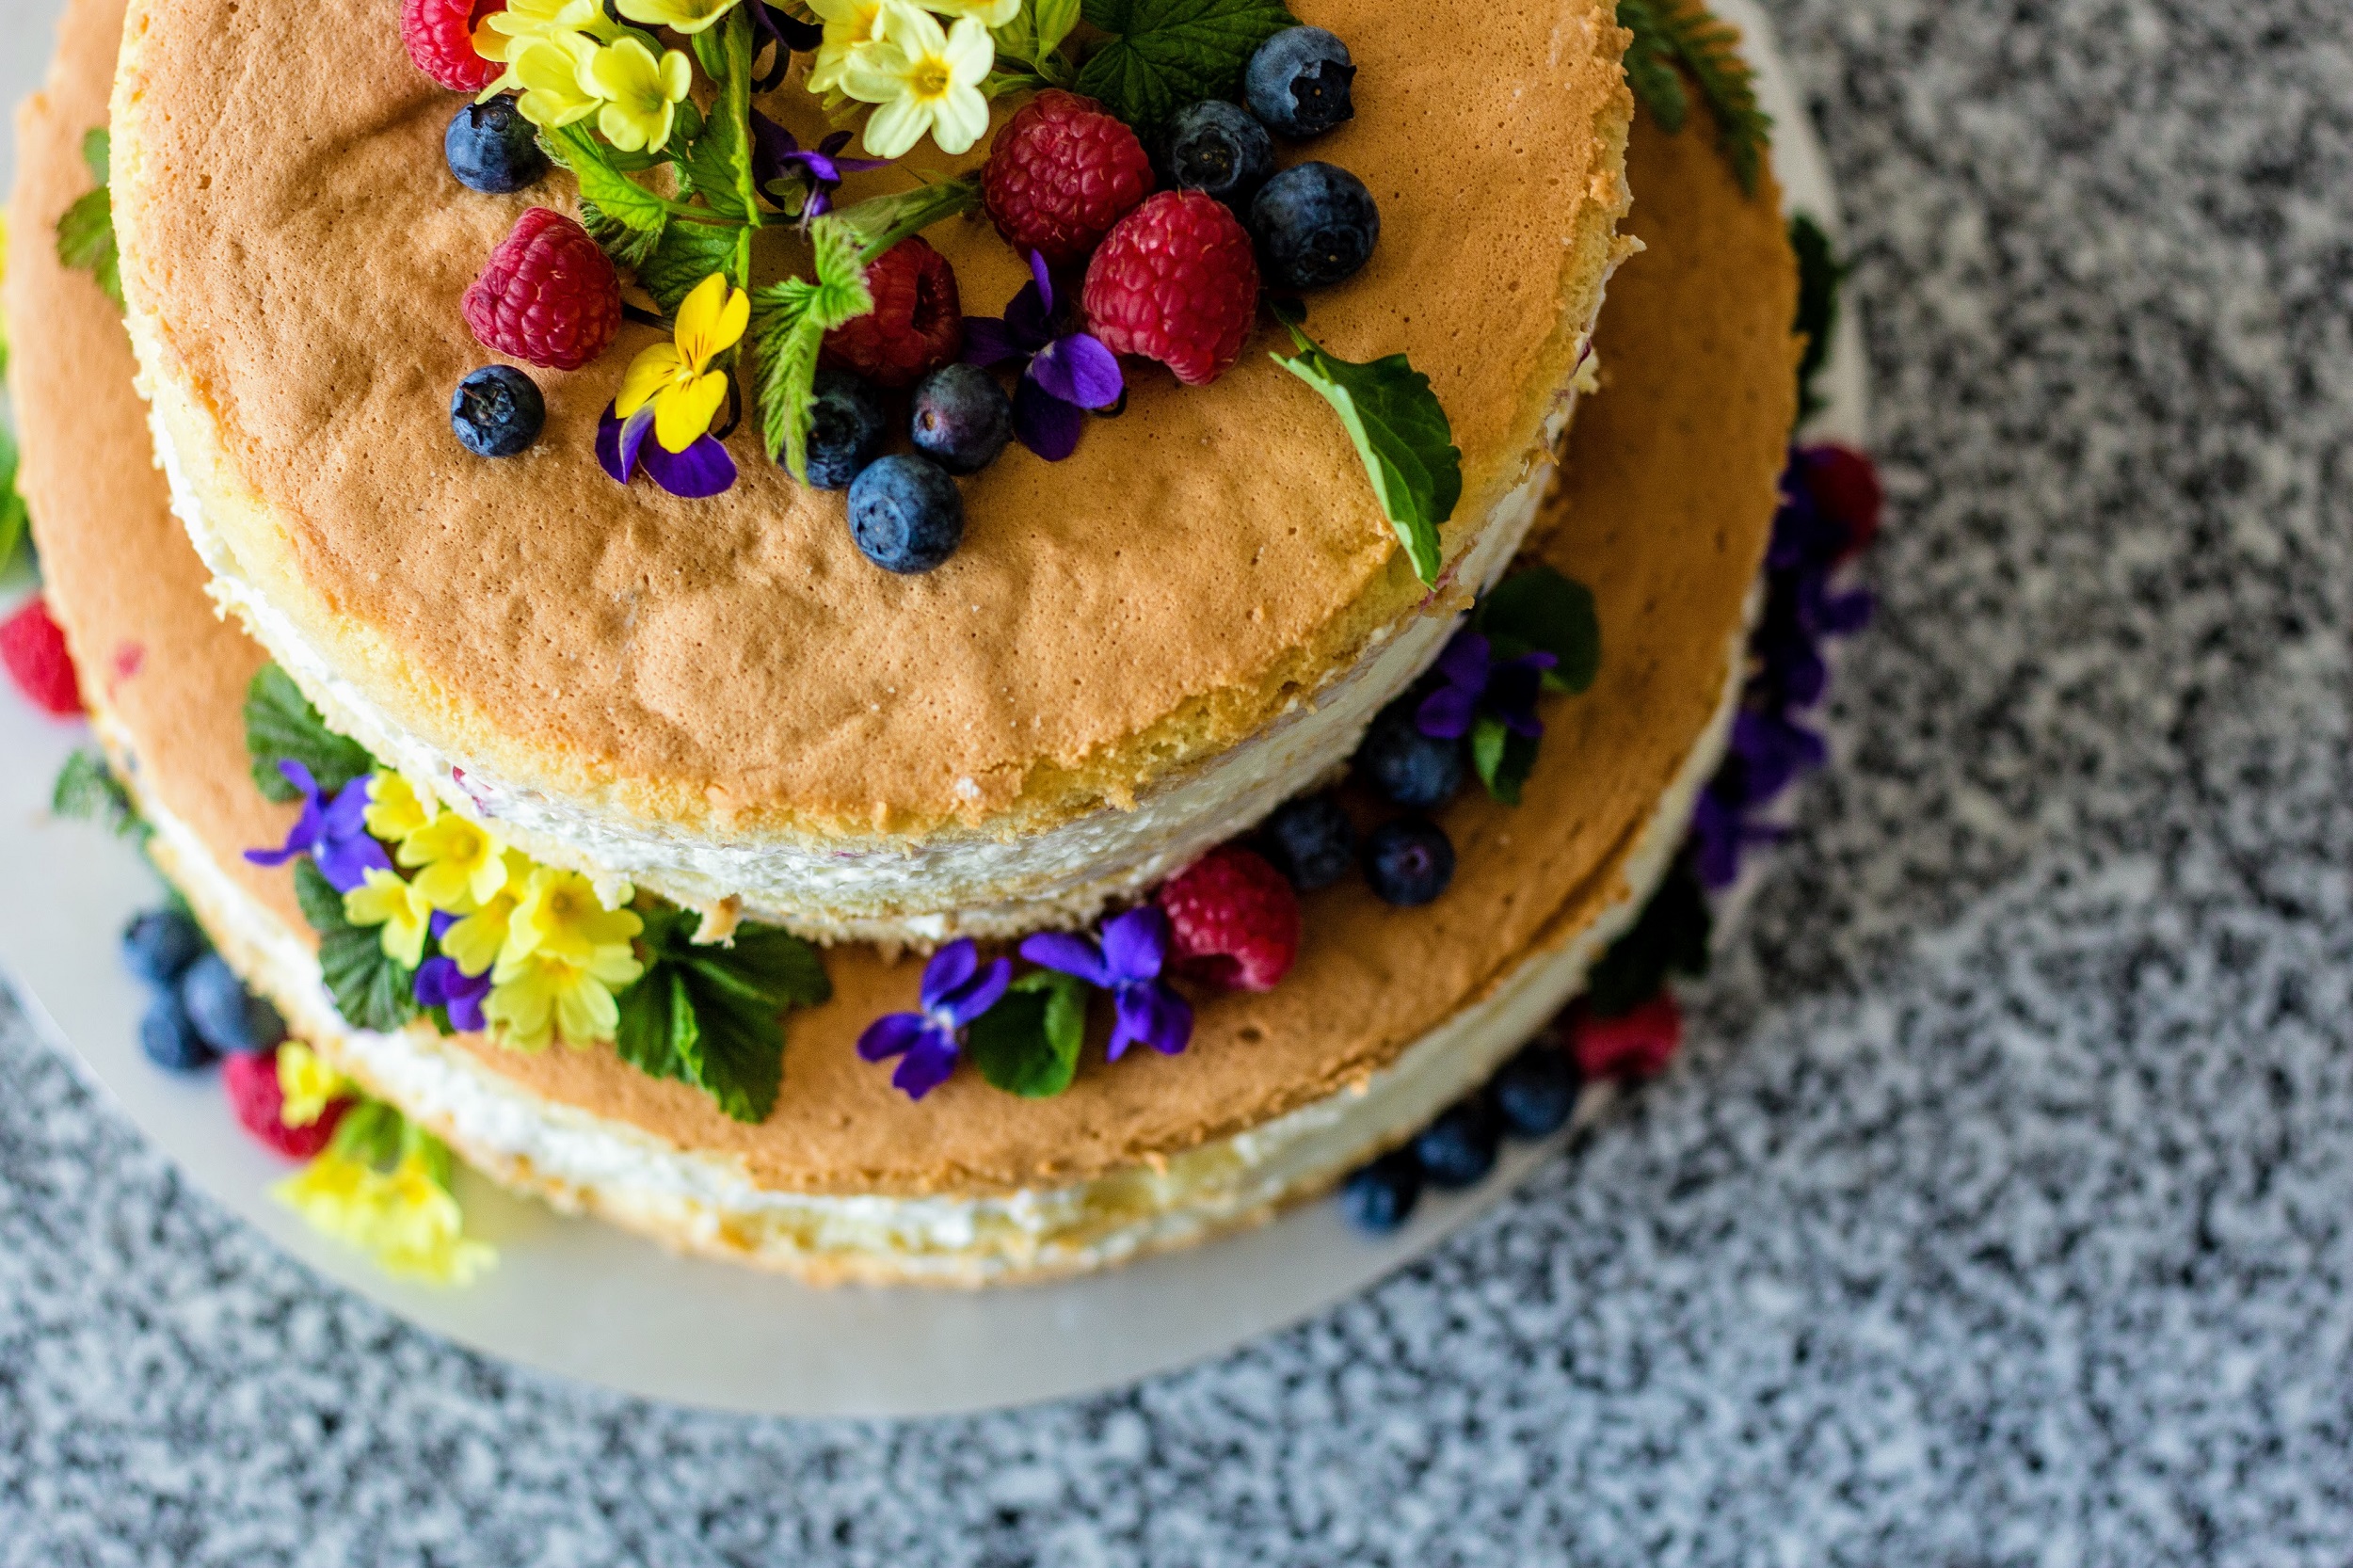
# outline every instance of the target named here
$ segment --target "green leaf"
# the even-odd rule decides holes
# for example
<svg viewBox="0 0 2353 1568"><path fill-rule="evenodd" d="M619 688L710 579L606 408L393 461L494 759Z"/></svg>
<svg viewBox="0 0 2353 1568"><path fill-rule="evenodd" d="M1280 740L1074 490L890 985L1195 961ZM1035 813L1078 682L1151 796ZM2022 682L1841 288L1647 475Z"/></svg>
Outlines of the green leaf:
<svg viewBox="0 0 2353 1568"><path fill-rule="evenodd" d="M1620 25L1633 34L1625 53L1625 67L1630 88L1663 131L1679 134L1689 116L1689 95L1675 63L1675 55L1652 14L1652 0L1620 0L1616 16Z"/></svg>
<svg viewBox="0 0 2353 1568"><path fill-rule="evenodd" d="M273 664L264 666L250 681L244 706L246 740L254 782L267 800L283 803L300 799L299 792L280 774L277 763L290 759L309 768L322 792L332 792L373 770L374 760L363 746L328 728L320 715L282 669Z"/></svg>
<svg viewBox="0 0 2353 1568"><path fill-rule="evenodd" d="M1280 0L1083 0L1083 20L1112 37L1088 56L1078 75L1078 91L1103 101L1113 113L1148 138L1178 107L1202 99L1238 99L1244 68L1259 44L1298 23Z"/></svg>
<svg viewBox="0 0 2353 1568"><path fill-rule="evenodd" d="M344 917L343 900L311 859L298 860L295 873L296 895L305 918L320 937L319 961L323 978L344 1021L352 1027L380 1032L395 1032L420 1015L413 992L414 971L384 953L377 928L355 926Z"/></svg>
<svg viewBox="0 0 2353 1568"><path fill-rule="evenodd" d="M81 748L68 755L52 787L50 808L57 817L95 822L120 838L144 837L146 826L127 790L116 776L103 753L93 748Z"/></svg>
<svg viewBox="0 0 2353 1568"><path fill-rule="evenodd" d="M1013 20L992 31L998 57L1032 68L1037 76L1049 84L1066 86L1075 78L1066 60L1058 51L1080 18L1080 0L1024 0Z"/></svg>
<svg viewBox="0 0 2353 1568"><path fill-rule="evenodd" d="M668 204L660 197L634 183L610 162L606 149L580 123L543 132L539 141L552 159L575 175L582 200L583 225L616 262L633 268L651 253L670 217Z"/></svg>
<svg viewBox="0 0 2353 1568"><path fill-rule="evenodd" d="M1793 329L1807 340L1797 372L1800 398L1799 417L1801 423L1826 406L1816 388L1816 380L1826 365L1838 317L1839 294L1848 269L1835 257L1828 233L1810 216L1800 213L1789 219L1789 240L1799 264L1799 299ZM5 552L0 552L0 564L5 564Z"/></svg>
<svg viewBox="0 0 2353 1568"><path fill-rule="evenodd" d="M873 298L864 278L867 235L845 213L822 215L809 225L817 280L793 278L753 290L749 336L755 360L755 386L766 448L772 459L783 461L797 480L807 483L807 439L815 372L824 332L873 310Z"/></svg>
<svg viewBox="0 0 2353 1568"><path fill-rule="evenodd" d="M101 126L86 131L81 150L84 162L97 184L102 186L110 185L110 134L108 128Z"/></svg>
<svg viewBox="0 0 2353 1568"><path fill-rule="evenodd" d="M692 918L682 911L663 908L648 915L644 940L650 956L646 974L620 995L616 1048L621 1057L650 1076L680 1080L710 1093L723 1112L739 1121L757 1124L772 1111L781 1079L785 1012L829 999L832 990L815 951L784 930L753 924L739 927L732 947L694 945Z"/></svg>
<svg viewBox="0 0 2353 1568"><path fill-rule="evenodd" d="M0 420L0 577L7 573L26 534L29 520L28 507L15 486L21 460L21 453L12 429L5 420Z"/></svg>
<svg viewBox="0 0 2353 1568"><path fill-rule="evenodd" d="M1619 0L1618 22L1636 36L1626 54L1629 84L1666 131L1680 130L1687 104L1679 79L1670 94L1661 85L1678 68L1695 84L1717 126L1719 144L1745 194L1754 195L1772 122L1757 104L1752 71L1740 53L1737 30L1715 17L1697 0Z"/></svg>
<svg viewBox="0 0 2353 1568"><path fill-rule="evenodd" d="M78 198L58 219L56 227L56 255L66 267L89 271L108 298L120 309L123 306L118 252L111 216L109 191L103 185Z"/></svg>
<svg viewBox="0 0 2353 1568"><path fill-rule="evenodd" d="M1439 529L1450 518L1463 491L1459 450L1452 444L1449 423L1425 375L1414 370L1401 353L1363 365L1342 360L1320 348L1302 329L1293 312L1277 309L1300 352L1296 360L1274 355L1275 361L1315 390L1337 411L1363 460L1377 497L1421 583L1435 585L1442 563Z"/></svg>
<svg viewBox="0 0 2353 1568"><path fill-rule="evenodd" d="M1594 1015L1605 1017L1620 1016L1646 1003L1658 994L1672 973L1697 979L1708 970L1712 919L1705 893L1688 860L1678 859L1633 926L1609 948L1588 977L1587 1003Z"/></svg>
<svg viewBox="0 0 2353 1568"><path fill-rule="evenodd" d="M748 12L739 5L719 27L696 36L698 53L707 45L713 57L704 63L717 88L706 120L679 160L679 171L688 189L700 196L714 211L737 220L758 221L749 132L749 88L752 73L753 40ZM731 280L738 286L748 285L748 276L736 276Z"/></svg>
<svg viewBox="0 0 2353 1568"><path fill-rule="evenodd" d="M637 281L652 296L665 315L674 315L687 294L715 272L735 275L739 258L739 245L748 231L733 231L702 224L680 222L667 226L647 258L636 264Z"/></svg>
<svg viewBox="0 0 2353 1568"><path fill-rule="evenodd" d="M344 1113L330 1140L329 1149L338 1156L379 1171L389 1171L396 1164L407 1141L407 1119L390 1104L365 1097Z"/></svg>
<svg viewBox="0 0 2353 1568"><path fill-rule="evenodd" d="M999 1089L1027 1098L1049 1097L1064 1091L1074 1080L1085 1032L1087 986L1075 977L1051 970L1038 970L1016 981L1000 1001L968 1027L965 1048L986 1082Z"/></svg>
<svg viewBox="0 0 2353 1568"><path fill-rule="evenodd" d="M1475 629L1488 637L1498 662L1539 651L1553 653L1558 663L1544 680L1547 690L1574 694L1588 690L1598 671L1601 656L1600 631L1591 590L1547 566L1540 565L1508 575L1482 599L1473 617Z"/></svg>
<svg viewBox="0 0 2353 1568"><path fill-rule="evenodd" d="M906 190L872 198L838 209L828 216L838 221L833 232L855 235L857 248L848 256L818 254L816 269L820 282L862 271L899 242L944 219L977 210L982 202L979 174L950 180L927 182ZM812 225L812 243L822 245L824 218Z"/></svg>

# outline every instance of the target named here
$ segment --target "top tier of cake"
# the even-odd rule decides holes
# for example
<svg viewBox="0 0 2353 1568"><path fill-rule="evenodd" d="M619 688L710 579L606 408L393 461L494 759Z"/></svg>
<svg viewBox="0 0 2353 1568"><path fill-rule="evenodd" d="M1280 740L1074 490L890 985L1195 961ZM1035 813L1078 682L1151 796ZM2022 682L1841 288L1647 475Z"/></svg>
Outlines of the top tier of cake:
<svg viewBox="0 0 2353 1568"><path fill-rule="evenodd" d="M1350 360L1402 352L1431 378L1463 454L1464 497L1443 536L1449 568L1434 595L1412 572L1330 408L1271 361L1272 322L1232 373L1203 390L1133 364L1126 414L1091 422L1074 456L1050 464L1016 448L963 485L968 526L960 552L923 577L883 573L854 548L840 494L804 488L761 456L749 424L729 444L744 478L723 497L690 503L600 472L591 437L631 356L660 335L637 325L581 372L534 372L549 406L545 436L520 459L476 459L451 438L449 392L489 355L467 330L457 300L526 206L575 207L568 176L505 199L462 190L444 168L440 138L457 100L416 73L383 0L134 0L113 105L114 203L130 321L176 504L228 604L339 728L494 818L535 856L832 936L932 939L1077 920L1251 824L1343 759L1365 721L1435 657L1455 611L1509 561L1532 514L1619 241L1629 104L1608 0L1498 0L1467 27L1451 8L1304 0L1297 13L1347 38L1358 64L1356 120L1303 152L1356 171L1382 203L1382 244L1362 275L1311 300L1316 338ZM926 235L954 265L968 314L997 314L1027 274L984 220L952 220ZM812 138L814 100L790 86L762 105Z"/></svg>

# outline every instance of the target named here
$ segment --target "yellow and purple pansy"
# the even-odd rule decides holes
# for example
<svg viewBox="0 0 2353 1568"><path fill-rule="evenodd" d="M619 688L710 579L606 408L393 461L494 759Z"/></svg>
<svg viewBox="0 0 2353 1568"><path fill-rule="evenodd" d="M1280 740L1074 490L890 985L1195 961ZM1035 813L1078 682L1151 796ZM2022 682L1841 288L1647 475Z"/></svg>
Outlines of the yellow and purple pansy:
<svg viewBox="0 0 2353 1568"><path fill-rule="evenodd" d="M600 462L609 475L625 485L640 468L663 488L684 499L698 499L725 492L737 478L736 465L710 426L724 408L730 410L730 431L740 398L731 372L712 369L712 361L741 341L749 321L749 296L730 286L723 274L713 273L687 296L677 312L673 341L647 347L628 367L618 394L600 419L596 444Z"/></svg>

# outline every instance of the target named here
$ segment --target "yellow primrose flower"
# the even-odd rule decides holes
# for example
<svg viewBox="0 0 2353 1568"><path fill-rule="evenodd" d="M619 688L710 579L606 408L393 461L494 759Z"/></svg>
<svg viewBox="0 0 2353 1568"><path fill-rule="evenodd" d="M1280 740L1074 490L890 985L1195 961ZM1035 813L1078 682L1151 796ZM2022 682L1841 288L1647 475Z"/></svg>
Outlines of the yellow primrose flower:
<svg viewBox="0 0 2353 1568"><path fill-rule="evenodd" d="M924 9L953 18L972 18L984 26L993 29L1003 26L1012 22L1020 11L1022 0L923 0Z"/></svg>
<svg viewBox="0 0 2353 1568"><path fill-rule="evenodd" d="M363 821L370 834L380 840L399 843L429 824L439 809L438 803L427 803L402 775L381 769L375 773Z"/></svg>
<svg viewBox="0 0 2353 1568"><path fill-rule="evenodd" d="M683 34L695 34L707 29L736 6L739 0L618 0L617 9L624 18L651 26L665 26Z"/></svg>
<svg viewBox="0 0 2353 1568"><path fill-rule="evenodd" d="M887 0L880 24L880 42L846 63L840 85L849 97L879 105L865 128L864 144L869 154L891 159L905 153L928 132L944 153L958 154L968 151L987 130L990 111L980 88L993 65L994 46L987 28L972 16L965 16L945 34L931 14L897 0Z"/></svg>
<svg viewBox="0 0 2353 1568"><path fill-rule="evenodd" d="M350 1093L350 1082L304 1043L290 1040L280 1047L276 1058L276 1069L282 1098L280 1119L289 1128L308 1127L317 1122L330 1102Z"/></svg>
<svg viewBox="0 0 2353 1568"><path fill-rule="evenodd" d="M461 972L472 978L490 971L506 941L511 917L534 868L529 860L509 848L502 856L504 872L501 888L484 900L474 911L450 925L440 939L442 952L457 964Z"/></svg>
<svg viewBox="0 0 2353 1568"><path fill-rule="evenodd" d="M694 75L687 55L676 50L665 50L658 61L642 41L632 36L597 51L580 73L581 85L604 98L597 124L609 142L623 152L660 151L667 142L675 123L677 104L687 97Z"/></svg>
<svg viewBox="0 0 2353 1568"><path fill-rule="evenodd" d="M369 869L363 885L344 893L344 917L355 926L381 925L380 943L385 955L412 969L422 962L424 947L434 908L413 884L383 869Z"/></svg>
<svg viewBox="0 0 2353 1568"><path fill-rule="evenodd" d="M402 867L422 868L413 886L433 908L456 915L470 915L501 889L507 878L506 854L502 840L483 825L456 811L444 810L429 824L409 834L401 843L395 858Z"/></svg>
<svg viewBox="0 0 2353 1568"><path fill-rule="evenodd" d="M607 910L600 901L589 879L577 872L541 866L534 869L522 887L501 956L501 967L535 955L548 956L584 967L593 965L611 949L628 955L631 941L644 929L639 916L626 909Z"/></svg>
<svg viewBox="0 0 2353 1568"><path fill-rule="evenodd" d="M838 90L849 61L879 41L886 0L811 0L812 8L824 25L822 42L814 56L807 86L810 92L823 96Z"/></svg>
<svg viewBox="0 0 2353 1568"><path fill-rule="evenodd" d="M558 33L522 40L506 74L522 89L516 107L527 121L543 129L553 129L589 118L604 107L602 96L587 81L588 71L600 53L595 40L581 33Z"/></svg>
<svg viewBox="0 0 2353 1568"><path fill-rule="evenodd" d="M615 415L625 422L650 402L654 406L654 436L666 452L680 453L706 432L727 400L728 376L708 369L712 359L736 344L745 332L750 309L747 293L730 288L724 274L713 273L697 285L679 306L673 344L657 344L642 351L628 368L616 401Z"/></svg>
<svg viewBox="0 0 2353 1568"><path fill-rule="evenodd" d="M473 49L486 59L510 64L527 42L561 34L610 31L600 0L509 0L508 6L485 17L472 35ZM490 92L503 90L502 84L493 84ZM502 78L504 86L512 87L511 81Z"/></svg>
<svg viewBox="0 0 2353 1568"><path fill-rule="evenodd" d="M618 1016L615 991L638 979L644 968L626 943L598 947L588 962L577 962L544 952L525 955L503 954L493 973L494 984L483 1005L485 1018L496 1027L500 1043L511 1048L536 1052L557 1038L576 1048L615 1038Z"/></svg>
<svg viewBox="0 0 2353 1568"><path fill-rule="evenodd" d="M386 1271L439 1284L465 1285L496 1259L491 1248L463 1236L463 1215L454 1196L435 1177L427 1161L421 1154L406 1154L392 1172L381 1172L360 1160L331 1151L316 1159L275 1188L276 1195L321 1233L371 1254Z"/></svg>

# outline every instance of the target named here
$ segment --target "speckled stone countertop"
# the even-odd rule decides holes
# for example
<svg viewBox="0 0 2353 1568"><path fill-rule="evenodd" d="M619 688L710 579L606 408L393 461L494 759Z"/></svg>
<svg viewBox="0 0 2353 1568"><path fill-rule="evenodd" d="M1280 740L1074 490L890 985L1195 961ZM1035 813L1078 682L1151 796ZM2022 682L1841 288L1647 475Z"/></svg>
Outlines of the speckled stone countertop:
<svg viewBox="0 0 2353 1568"><path fill-rule="evenodd" d="M1785 48L1813 99L1849 210L1893 518L1873 567L1884 611L1849 655L1834 711L1840 766L1817 781L1728 958L1696 998L1695 1044L1673 1073L1428 1263L1316 1321L1191 1371L1084 1403L936 1425L797 1424L680 1414L539 1380L452 1350L321 1284L193 1193L0 1004L0 1564L819 1564L2311 1563L2353 1562L2353 13L2341 1L1780 0Z"/></svg>

